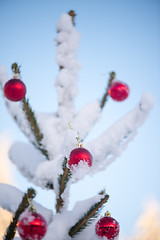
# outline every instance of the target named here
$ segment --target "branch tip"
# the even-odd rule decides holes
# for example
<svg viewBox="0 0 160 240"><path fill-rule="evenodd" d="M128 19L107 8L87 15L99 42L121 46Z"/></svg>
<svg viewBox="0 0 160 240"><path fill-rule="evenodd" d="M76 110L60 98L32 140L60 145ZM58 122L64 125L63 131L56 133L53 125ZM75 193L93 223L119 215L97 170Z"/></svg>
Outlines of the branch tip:
<svg viewBox="0 0 160 240"><path fill-rule="evenodd" d="M72 22L74 26L75 24L75 20L74 22L75 18L76 14L77 15L74 10L71 10L67 13L72 17Z"/></svg>
<svg viewBox="0 0 160 240"><path fill-rule="evenodd" d="M18 64L16 62L11 65L11 69L14 74L20 74L20 70L21 66L18 66Z"/></svg>

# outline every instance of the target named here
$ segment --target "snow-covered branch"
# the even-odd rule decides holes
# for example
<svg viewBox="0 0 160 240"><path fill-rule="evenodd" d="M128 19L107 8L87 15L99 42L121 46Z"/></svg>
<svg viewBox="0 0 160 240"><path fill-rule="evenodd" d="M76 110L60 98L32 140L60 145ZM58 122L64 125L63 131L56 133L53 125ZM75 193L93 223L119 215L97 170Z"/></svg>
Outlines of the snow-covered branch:
<svg viewBox="0 0 160 240"><path fill-rule="evenodd" d="M87 149L92 153L94 160L93 165L90 169L89 174L93 174L99 171L103 170L112 162L117 158L118 158L128 145L131 140L136 136L137 130L144 122L153 106L153 101L152 97L148 94L144 94L139 102L136 107L123 117L114 124L99 137L92 141L84 144ZM57 151L56 155L51 162L46 162L44 159L40 158L40 154L35 150L23 149L26 153L26 157L22 163L21 159L23 156L19 153L17 155L15 150L10 151L12 160L16 163L23 173L25 174L37 184L44 187L47 182L54 183L54 185L57 181L56 179L62 170L61 165L64 157L69 157L70 152L76 145L76 137L77 133L69 129L65 135L65 131L58 134L57 139L61 139L62 144L60 148L59 143L58 144L58 149L55 147ZM34 163L29 161L31 153L34 158L35 163ZM77 128L81 126L81 123L83 123L83 119L80 120ZM35 169L31 166L35 164ZM77 177L76 181L79 179ZM56 134L53 135L56 137Z"/></svg>
<svg viewBox="0 0 160 240"><path fill-rule="evenodd" d="M21 102L15 102L9 101L6 97L5 99L5 103L8 110L13 119L14 119L24 134L28 137L31 142L36 143L35 140L35 138L29 126L29 124L26 118L25 114L23 110L23 106ZM2 87L3 88L6 82L9 80L8 75L5 68L2 66L0 66L0 83Z"/></svg>
<svg viewBox="0 0 160 240"><path fill-rule="evenodd" d="M0 194L0 205L2 208L7 210L13 213L17 210L18 206L21 201L24 194L24 193L19 190L15 187L7 184L0 183L0 192L4 194ZM34 201L32 202L36 209L36 211L44 216L48 224L52 221L53 216L53 212L52 211L47 209Z"/></svg>
<svg viewBox="0 0 160 240"><path fill-rule="evenodd" d="M56 61L60 68L61 69L56 79L56 83L55 85L57 89L58 97L59 108L58 112L60 117L63 118L67 119L67 122L71 120L74 114L74 98L76 97L78 90L76 83L78 79L77 74L77 70L79 69L80 65L76 59L76 57L80 36L76 29L75 29L73 25L71 16L68 15L70 14L62 14L57 24L57 32L58 32L56 40L57 42L57 50Z"/></svg>
<svg viewBox="0 0 160 240"><path fill-rule="evenodd" d="M86 147L92 152L94 159L93 166L90 171L91 175L92 174L101 170L103 170L121 154L125 149L128 145L128 144L135 136L137 132L137 129L143 124L149 113L149 112L153 106L154 101L153 100L152 96L148 94L144 94L139 102L136 107L123 117L114 124L99 137L96 139L92 141L85 144Z"/></svg>
<svg viewBox="0 0 160 240"><path fill-rule="evenodd" d="M75 116L72 122L71 123L73 128L77 130L80 134L81 139L83 140L90 131L96 122L99 120L101 112L100 105L99 101L98 101L94 103L91 102L84 106Z"/></svg>
<svg viewBox="0 0 160 240"><path fill-rule="evenodd" d="M31 181L34 177L35 176L35 172L39 164L45 161L45 157L36 149L31 145L26 143L20 142L16 142L14 143L13 143L9 151L9 155L12 162L16 165L19 170L27 179Z"/></svg>

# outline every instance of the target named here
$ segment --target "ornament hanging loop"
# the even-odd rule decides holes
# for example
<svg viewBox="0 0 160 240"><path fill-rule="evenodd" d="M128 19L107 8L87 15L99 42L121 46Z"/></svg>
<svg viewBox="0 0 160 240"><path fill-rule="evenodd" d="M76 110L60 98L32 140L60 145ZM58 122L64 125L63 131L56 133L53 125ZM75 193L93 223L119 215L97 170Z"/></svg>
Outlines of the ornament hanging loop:
<svg viewBox="0 0 160 240"><path fill-rule="evenodd" d="M69 126L71 130L75 131L78 135L76 138L77 142L76 146L77 145L79 147L83 147L80 137L80 136L79 132L72 128L70 123L68 123Z"/></svg>
<svg viewBox="0 0 160 240"><path fill-rule="evenodd" d="M106 217L111 217L111 215L109 211L108 210L105 214Z"/></svg>
<svg viewBox="0 0 160 240"><path fill-rule="evenodd" d="M11 66L11 69L13 73L13 78L18 78L20 75L20 70L21 66L17 66L19 65L17 63L13 63Z"/></svg>
<svg viewBox="0 0 160 240"><path fill-rule="evenodd" d="M36 210L32 203L31 202L29 198L27 198L27 200L29 204L28 211L31 212L36 212Z"/></svg>

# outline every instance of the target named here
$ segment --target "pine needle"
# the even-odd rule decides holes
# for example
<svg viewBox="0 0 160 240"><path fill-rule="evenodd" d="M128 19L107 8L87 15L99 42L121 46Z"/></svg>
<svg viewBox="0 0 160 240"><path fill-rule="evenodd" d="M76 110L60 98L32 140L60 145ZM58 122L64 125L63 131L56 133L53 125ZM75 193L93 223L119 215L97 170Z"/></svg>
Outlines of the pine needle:
<svg viewBox="0 0 160 240"><path fill-rule="evenodd" d="M84 214L84 216L80 219L79 220L70 230L69 233L70 236L73 237L84 229L93 222L95 218L96 218L104 203L106 203L109 197L109 195L104 195L104 197L97 203L92 206L91 207L88 211L88 212Z"/></svg>
<svg viewBox="0 0 160 240"><path fill-rule="evenodd" d="M19 205L18 208L15 213L13 219L10 224L8 228L4 237L4 240L12 240L14 238L16 231L16 227L19 217L25 210L29 205L29 203L28 199L33 199L36 195L36 193L34 189L32 188L30 188L26 191L28 192L24 194L22 201Z"/></svg>
<svg viewBox="0 0 160 240"><path fill-rule="evenodd" d="M108 90L111 85L113 80L115 77L115 72L111 72L110 75L109 82L108 80L108 85L106 89L106 91L102 98L100 106L101 110L102 110L104 106L107 101L108 95Z"/></svg>
<svg viewBox="0 0 160 240"><path fill-rule="evenodd" d="M30 125L31 130L33 133L35 137L36 141L37 144L36 145L33 141L33 143L43 154L43 156L44 154L49 161L49 158L47 150L45 149L44 148L41 142L42 142L43 136L43 135L40 131L35 115L33 111L30 106L28 98L26 101L25 97L22 101L23 106L23 110L25 113L28 121Z"/></svg>
<svg viewBox="0 0 160 240"><path fill-rule="evenodd" d="M59 195L58 193L56 208L57 212L60 212L60 210L63 206L64 204L64 200L62 198L62 196L61 196L64 191L66 187L67 183L71 177L72 174L70 170L67 166L67 159L65 156L65 158L62 165L63 173L64 174L60 174L58 179L59 185Z"/></svg>

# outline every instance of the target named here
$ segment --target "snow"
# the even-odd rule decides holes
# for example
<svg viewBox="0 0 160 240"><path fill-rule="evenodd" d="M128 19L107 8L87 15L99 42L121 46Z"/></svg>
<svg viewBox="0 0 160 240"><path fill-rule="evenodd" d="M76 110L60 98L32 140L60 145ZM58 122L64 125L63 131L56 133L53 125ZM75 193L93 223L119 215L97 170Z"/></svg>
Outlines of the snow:
<svg viewBox="0 0 160 240"><path fill-rule="evenodd" d="M84 201L81 201L77 202L72 211L64 211L60 214L56 214L54 217L53 222L48 226L48 230L46 235L44 238L44 240L50 240L48 239L57 240L67 240L72 239L68 236L68 232L71 227L77 222L86 211L88 211L91 206L92 205L100 201L101 198L103 198L103 195L98 195L96 196L91 198ZM85 239L83 236L83 238L77 235L76 238L80 240ZM90 232L87 232L87 236L89 233ZM92 236L94 233L93 231ZM54 231L54 235L53 233Z"/></svg>
<svg viewBox="0 0 160 240"><path fill-rule="evenodd" d="M63 211L60 215L59 213L54 216L53 220L48 226L47 232L43 239L46 240L68 240L72 238L68 235L68 233L69 229L77 222L86 211L88 211L91 206L96 203L100 201L104 196L102 195L98 195L96 196L86 200L77 202L74 207L72 211ZM88 238L86 239L93 239L97 240L100 239L96 236L94 228L97 221L96 219L91 225L91 226L86 229L80 234L76 236L76 239L81 240L85 239L86 235L86 230L87 232L87 236L90 236L91 238L86 237ZM91 227L94 230L90 231Z"/></svg>
<svg viewBox="0 0 160 240"><path fill-rule="evenodd" d="M10 149L9 154L11 160L17 167L21 172L28 180L32 180L34 177L37 166L41 163L45 161L45 157L36 149L30 144L25 143L21 142L17 142L13 143Z"/></svg>
<svg viewBox="0 0 160 240"><path fill-rule="evenodd" d="M23 219L23 223L26 225L27 225L31 222L34 221L35 217L36 216L31 215L28 211L26 211L22 213L19 218L19 221L22 221Z"/></svg>
<svg viewBox="0 0 160 240"><path fill-rule="evenodd" d="M137 106L114 124L107 130L98 138L92 141L93 142L86 143L86 147L92 154L94 158L93 162L93 166L90 171L90 175L104 169L117 158L119 157L121 153L125 150L128 145L129 142L134 138L137 133L137 129L143 124L153 106L154 102L154 101L151 95L147 94L143 94L141 99Z"/></svg>
<svg viewBox="0 0 160 240"><path fill-rule="evenodd" d="M9 99L4 98L5 100L6 107L8 108L9 113L12 117L17 123L20 128L29 139L31 142L35 142L35 138L30 129L29 126L28 122L22 109L22 105L21 102L14 102L7 100ZM8 75L4 66L0 66L0 83L2 86L3 87L8 80Z"/></svg>
<svg viewBox="0 0 160 240"><path fill-rule="evenodd" d="M91 167L87 165L89 164L88 163L82 160L80 160L80 161L77 165L73 165L71 166L71 170L73 174L72 180L73 182L77 180L83 179L87 174L89 171Z"/></svg>
<svg viewBox="0 0 160 240"><path fill-rule="evenodd" d="M10 158L17 166L24 176L25 176L35 184L44 188L48 182L55 184L55 190L58 189L57 180L58 175L62 172L62 163L65 157L69 158L71 150L75 148L77 143L76 137L78 137L78 133L70 129L67 123L63 125L60 120L56 119L55 115L48 115L45 121L45 114L37 115L39 124L44 133L44 144L48 147L51 157L52 155L51 161L48 161L42 156L40 152L29 145L24 143L14 143L10 150ZM105 170L108 165L120 156L120 155L126 148L131 140L135 137L138 128L143 124L149 113L149 112L153 105L153 98L148 94L144 94L142 98L135 108L119 120L108 129L98 138L90 142L84 142L83 145L93 154L93 166L90 168L81 168L81 172L78 168L74 176L73 181L79 180L88 172L90 174L94 174L101 170ZM89 121L85 121L82 113L75 117L76 120L71 124L80 134L80 139L83 139L94 123L99 117L99 112L97 104L89 104L84 110L86 113L86 118L93 115L93 119ZM94 114L94 106L97 111L95 109L95 117ZM86 110L90 108L90 112ZM76 123L79 127L76 128Z"/></svg>
<svg viewBox="0 0 160 240"><path fill-rule="evenodd" d="M78 92L77 83L78 77L77 72L80 66L76 58L76 54L78 47L80 36L72 24L71 17L67 14L63 14L57 24L57 50L56 61L59 66L63 67L57 76L55 84L58 96L58 109L56 113L39 113L35 112L36 119L41 132L43 135L42 144L46 149L49 154L49 161L42 155L40 151L28 144L20 142L14 143L11 147L9 153L11 159L24 176L37 185L43 188L49 183L53 183L56 195L59 191L58 178L62 171L62 163L65 157L69 158L70 151L76 147L77 142L78 132L85 148L89 150L93 156L93 164L91 168L82 163L72 170L73 176L69 181L67 187L63 193L64 208L61 214L56 214L53 218L53 212L34 202L37 211L44 216L48 224L48 230L44 240L64 240L71 239L68 235L68 231L93 203L97 202L103 196L99 195L91 199L82 201L77 203L72 211L67 211L67 207L69 196L69 188L72 183L81 179L87 174L94 174L105 169L111 163L117 159L137 133L137 129L143 124L153 106L153 98L148 94L144 94L136 107L106 130L96 139L89 142L84 142L85 138L95 123L99 120L101 113L100 102L88 103L77 113L74 106L74 100ZM0 199L0 205L4 208L12 212L16 210L24 194L14 187L4 184L0 184ZM35 138L30 128L20 102L14 103L5 99L5 102L10 114L17 122L19 126L33 144L36 144ZM95 222L80 234L76 236L76 240L89 239L98 239L95 233ZM0 81L3 87L8 78L5 69L1 66L0 71ZM70 123L75 132L69 128L68 123Z"/></svg>
<svg viewBox="0 0 160 240"><path fill-rule="evenodd" d="M58 32L63 31L63 30L67 33L68 31L68 33L72 31L73 27L73 25L71 21L71 17L69 17L69 15L65 13L63 13L59 19L57 23L57 26L56 27Z"/></svg>
<svg viewBox="0 0 160 240"><path fill-rule="evenodd" d="M40 163L36 170L34 177L34 181L33 182L37 185L42 186L40 187L45 188L46 184L49 183L53 183L55 192L58 192L59 186L57 182L58 175L62 173L62 163L64 159L64 156L61 154L54 159L54 161L47 161Z"/></svg>
<svg viewBox="0 0 160 240"><path fill-rule="evenodd" d="M62 15L57 24L57 30L58 32L56 40L57 42L57 48L56 61L58 65L63 67L57 76L55 85L57 89L58 97L59 108L58 112L60 117L65 118L68 122L72 119L74 112L74 103L73 101L76 96L78 92L78 89L76 83L78 79L77 72L77 71L80 67L79 63L76 59L76 55L80 38L79 34L73 26L71 17L67 14L62 14Z"/></svg>
<svg viewBox="0 0 160 240"><path fill-rule="evenodd" d="M73 122L71 122L71 124L75 130L76 128L77 130L80 134L82 139L86 138L85 137L89 132L96 122L99 120L101 111L100 106L99 100L94 103L90 102L85 106L78 112L73 120Z"/></svg>
<svg viewBox="0 0 160 240"><path fill-rule="evenodd" d="M17 210L18 206L20 203L23 197L24 193L23 193L15 187L7 184L0 183L0 192L4 194L0 194L0 204L2 208L7 210L13 213ZM34 201L32 201L32 203L36 209L36 211L45 217L47 224L48 224L52 221L53 215L52 210L47 209Z"/></svg>
<svg viewBox="0 0 160 240"><path fill-rule="evenodd" d="M140 104L141 111L146 111L152 109L152 108L154 104L154 100L152 96L150 94L146 93L144 95L143 93Z"/></svg>

